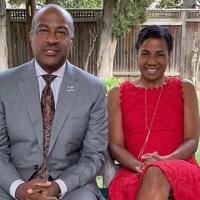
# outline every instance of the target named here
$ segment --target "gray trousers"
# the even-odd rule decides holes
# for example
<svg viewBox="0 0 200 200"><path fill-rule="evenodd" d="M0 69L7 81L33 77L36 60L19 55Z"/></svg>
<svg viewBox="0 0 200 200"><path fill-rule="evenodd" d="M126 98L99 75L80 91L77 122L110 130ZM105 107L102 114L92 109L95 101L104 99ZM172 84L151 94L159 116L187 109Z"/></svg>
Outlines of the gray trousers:
<svg viewBox="0 0 200 200"><path fill-rule="evenodd" d="M63 200L104 200L100 192L97 188L95 184L91 184L91 183L76 189L71 192L66 194L62 199ZM0 200L13 200L13 198L0 187Z"/></svg>

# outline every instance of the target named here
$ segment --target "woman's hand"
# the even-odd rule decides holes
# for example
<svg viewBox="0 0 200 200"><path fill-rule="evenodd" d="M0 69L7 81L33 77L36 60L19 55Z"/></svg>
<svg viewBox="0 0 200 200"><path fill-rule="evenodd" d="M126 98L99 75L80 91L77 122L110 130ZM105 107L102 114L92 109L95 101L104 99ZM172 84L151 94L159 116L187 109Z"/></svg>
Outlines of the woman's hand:
<svg viewBox="0 0 200 200"><path fill-rule="evenodd" d="M140 165L136 165L135 168L136 174L138 175L142 174L143 170L145 169L145 165L143 164L138 164Z"/></svg>
<svg viewBox="0 0 200 200"><path fill-rule="evenodd" d="M157 153L159 152L154 152L152 153L147 153L142 155L141 158L145 165L148 165L156 161L163 160L167 160L167 156L161 156Z"/></svg>

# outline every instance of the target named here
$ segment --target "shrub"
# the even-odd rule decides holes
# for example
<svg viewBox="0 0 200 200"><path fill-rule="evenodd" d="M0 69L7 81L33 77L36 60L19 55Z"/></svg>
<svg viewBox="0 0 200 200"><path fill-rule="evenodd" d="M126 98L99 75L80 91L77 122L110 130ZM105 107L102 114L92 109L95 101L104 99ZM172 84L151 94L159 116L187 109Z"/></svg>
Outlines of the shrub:
<svg viewBox="0 0 200 200"><path fill-rule="evenodd" d="M104 84L106 89L106 95L109 91L109 90L115 86L119 85L122 81L122 79L116 78L112 78L114 77L110 78L107 78L103 79Z"/></svg>
<svg viewBox="0 0 200 200"><path fill-rule="evenodd" d="M200 164L200 144L198 148L198 149L195 155L196 155L196 158L199 164Z"/></svg>

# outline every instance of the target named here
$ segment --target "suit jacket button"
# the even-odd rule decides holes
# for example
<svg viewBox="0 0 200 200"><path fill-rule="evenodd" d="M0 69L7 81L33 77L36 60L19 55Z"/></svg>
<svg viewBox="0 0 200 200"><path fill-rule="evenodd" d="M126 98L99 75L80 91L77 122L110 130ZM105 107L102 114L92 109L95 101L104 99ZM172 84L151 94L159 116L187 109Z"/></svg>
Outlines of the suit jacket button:
<svg viewBox="0 0 200 200"><path fill-rule="evenodd" d="M34 165L34 170L38 170L39 168L39 166L38 165Z"/></svg>

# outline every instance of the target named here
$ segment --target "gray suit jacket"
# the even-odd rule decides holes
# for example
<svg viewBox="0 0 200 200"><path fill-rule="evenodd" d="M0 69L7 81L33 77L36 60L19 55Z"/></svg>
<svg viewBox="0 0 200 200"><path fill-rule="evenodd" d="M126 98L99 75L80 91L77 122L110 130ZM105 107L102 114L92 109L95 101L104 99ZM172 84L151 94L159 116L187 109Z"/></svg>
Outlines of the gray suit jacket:
<svg viewBox="0 0 200 200"><path fill-rule="evenodd" d="M98 79L67 62L65 73L61 87L53 122L48 158L48 166L49 172L54 179L60 178L65 182L69 192L78 187L93 181L95 177L100 171L105 160L105 154L107 146L107 127L105 94L103 85ZM12 69L0 74L0 187L9 193L10 187L14 180L21 179L27 181L43 162L43 134L42 117L40 105L38 81L37 79L33 60L19 67Z"/></svg>

